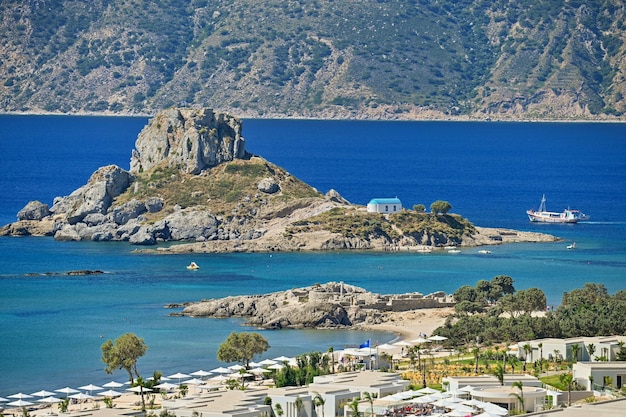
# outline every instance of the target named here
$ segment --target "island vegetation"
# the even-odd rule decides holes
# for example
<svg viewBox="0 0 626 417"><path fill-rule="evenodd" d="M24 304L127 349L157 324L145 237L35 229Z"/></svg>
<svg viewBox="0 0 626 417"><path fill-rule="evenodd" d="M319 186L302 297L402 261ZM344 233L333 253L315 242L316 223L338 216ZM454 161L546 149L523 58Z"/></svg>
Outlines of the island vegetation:
<svg viewBox="0 0 626 417"><path fill-rule="evenodd" d="M0 112L152 114L174 105L207 105L247 117L290 117L403 119L464 117L468 118L624 120L626 90L623 80L625 12L618 2L597 0L491 2L443 0L380 1L345 2L325 0L289 2L268 0L251 7L248 1L232 0L217 2L204 0L145 2L140 5L122 0L94 0L86 6L67 0L28 3L18 0L1 2L0 38L7 51L0 64Z"/></svg>

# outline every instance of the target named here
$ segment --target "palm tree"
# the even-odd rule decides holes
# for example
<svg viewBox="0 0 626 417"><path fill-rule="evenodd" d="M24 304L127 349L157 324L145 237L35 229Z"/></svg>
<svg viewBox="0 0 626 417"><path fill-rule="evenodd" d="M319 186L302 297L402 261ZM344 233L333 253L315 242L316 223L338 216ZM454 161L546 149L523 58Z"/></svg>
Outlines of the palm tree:
<svg viewBox="0 0 626 417"><path fill-rule="evenodd" d="M527 343L523 345L523 349L525 353L524 364L524 373L526 370L526 364L528 361L528 357L530 354L530 362L533 362L532 353L532 346L529 344Z"/></svg>
<svg viewBox="0 0 626 417"><path fill-rule="evenodd" d="M575 364L577 362L581 348L577 343L576 343L571 346L572 354L572 360Z"/></svg>
<svg viewBox="0 0 626 417"><path fill-rule="evenodd" d="M557 368L557 361L560 354L560 350L558 349L554 349L554 369L556 372Z"/></svg>
<svg viewBox="0 0 626 417"><path fill-rule="evenodd" d="M378 396L378 394L376 393L364 392L363 395L364 399L368 401L370 405L370 407L371 417L375 416L374 415L373 406L374 398L375 400Z"/></svg>
<svg viewBox="0 0 626 417"><path fill-rule="evenodd" d="M360 397L356 397L350 402L349 407L352 412L352 417L361 417L361 414L359 410L359 403Z"/></svg>
<svg viewBox="0 0 626 417"><path fill-rule="evenodd" d="M590 360L591 362L593 357L593 356L595 352L595 346L594 344L590 344L586 346L589 354Z"/></svg>
<svg viewBox="0 0 626 417"><path fill-rule="evenodd" d="M504 369L500 363L498 363L493 371L493 375L497 378L501 385L502 387L504 384Z"/></svg>
<svg viewBox="0 0 626 417"><path fill-rule="evenodd" d="M297 411L296 416L299 417L304 406L302 398L299 396L295 399L294 404L296 411Z"/></svg>
<svg viewBox="0 0 626 417"><path fill-rule="evenodd" d="M478 373L478 362L480 350L478 347L477 347L472 350L472 354L474 355L475 363L475 373Z"/></svg>
<svg viewBox="0 0 626 417"><path fill-rule="evenodd" d="M324 417L324 409L325 399L317 392L314 393L313 403L316 409L316 414L317 412L317 408L321 407L322 412L321 413L321 417Z"/></svg>
<svg viewBox="0 0 626 417"><path fill-rule="evenodd" d="M328 350L328 354L330 355L331 365L331 373L334 374L335 372L334 353L334 348L332 347L331 346Z"/></svg>
<svg viewBox="0 0 626 417"><path fill-rule="evenodd" d="M525 414L525 402L523 392L523 385L522 381L516 381L512 383L512 387L520 389L519 390L519 394L514 394L520 403L520 411Z"/></svg>
<svg viewBox="0 0 626 417"><path fill-rule="evenodd" d="M571 392L573 384L573 375L570 373L564 373L566 374L561 374L559 378L562 384L566 386L568 391L568 406L571 406Z"/></svg>
<svg viewBox="0 0 626 417"><path fill-rule="evenodd" d="M541 342L537 344L540 350L540 372L542 372L543 356L543 344Z"/></svg>

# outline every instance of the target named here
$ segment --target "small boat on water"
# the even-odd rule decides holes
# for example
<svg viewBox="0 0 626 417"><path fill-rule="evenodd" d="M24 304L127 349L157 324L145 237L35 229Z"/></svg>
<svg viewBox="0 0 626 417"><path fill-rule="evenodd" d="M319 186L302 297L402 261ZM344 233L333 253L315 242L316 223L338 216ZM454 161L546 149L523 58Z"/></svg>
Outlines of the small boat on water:
<svg viewBox="0 0 626 417"><path fill-rule="evenodd" d="M547 211L545 203L547 202L544 193L538 210L531 209L526 212L531 222L560 223L576 223L583 220L587 220L590 218L579 210L567 209L560 213Z"/></svg>
<svg viewBox="0 0 626 417"><path fill-rule="evenodd" d="M567 249L575 249L576 247L576 242L571 243L573 244L567 245Z"/></svg>
<svg viewBox="0 0 626 417"><path fill-rule="evenodd" d="M478 253L481 254L491 254L491 252L492 251L488 250L482 249L484 250L479 250Z"/></svg>
<svg viewBox="0 0 626 417"><path fill-rule="evenodd" d="M187 267L187 269L194 270L201 268L194 262L191 262Z"/></svg>

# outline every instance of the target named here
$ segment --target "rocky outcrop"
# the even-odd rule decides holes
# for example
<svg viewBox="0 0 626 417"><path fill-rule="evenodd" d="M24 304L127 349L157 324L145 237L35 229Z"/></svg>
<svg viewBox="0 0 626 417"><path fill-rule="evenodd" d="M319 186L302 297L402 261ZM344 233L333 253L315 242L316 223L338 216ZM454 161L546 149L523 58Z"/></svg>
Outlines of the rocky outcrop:
<svg viewBox="0 0 626 417"><path fill-rule="evenodd" d="M245 141L242 135L242 126L240 120L227 114L215 112L211 109L182 109L172 108L159 113L142 131L139 135L132 153L130 169L131 173L137 173L151 169L165 161L169 167L174 167L191 174L198 174L204 170L237 158L242 159L250 156L245 150Z"/></svg>
<svg viewBox="0 0 626 417"><path fill-rule="evenodd" d="M208 300L187 304L181 312L172 314L194 317L211 317L215 318L242 317L247 319L245 324L268 329L299 328L343 328L361 324L376 324L380 322L381 313L385 311L404 311L422 308L447 307L454 304L450 297L442 293L425 296L419 294L381 295L369 292L362 288L338 282L330 282L325 284L321 284L262 295L244 296L233 296L220 299ZM179 303L168 307L175 308L180 307Z"/></svg>
<svg viewBox="0 0 626 417"><path fill-rule="evenodd" d="M41 220L46 217L50 215L49 205L36 201L30 201L24 208L18 212L17 216L18 220Z"/></svg>

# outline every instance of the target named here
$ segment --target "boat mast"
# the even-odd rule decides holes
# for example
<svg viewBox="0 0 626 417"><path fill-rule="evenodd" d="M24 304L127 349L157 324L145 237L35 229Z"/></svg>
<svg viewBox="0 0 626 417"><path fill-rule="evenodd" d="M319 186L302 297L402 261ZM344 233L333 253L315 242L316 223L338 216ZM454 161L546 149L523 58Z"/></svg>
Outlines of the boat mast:
<svg viewBox="0 0 626 417"><path fill-rule="evenodd" d="M540 205L539 210L539 212L543 212L547 211L546 208L545 203L546 201L545 194L543 194Z"/></svg>

